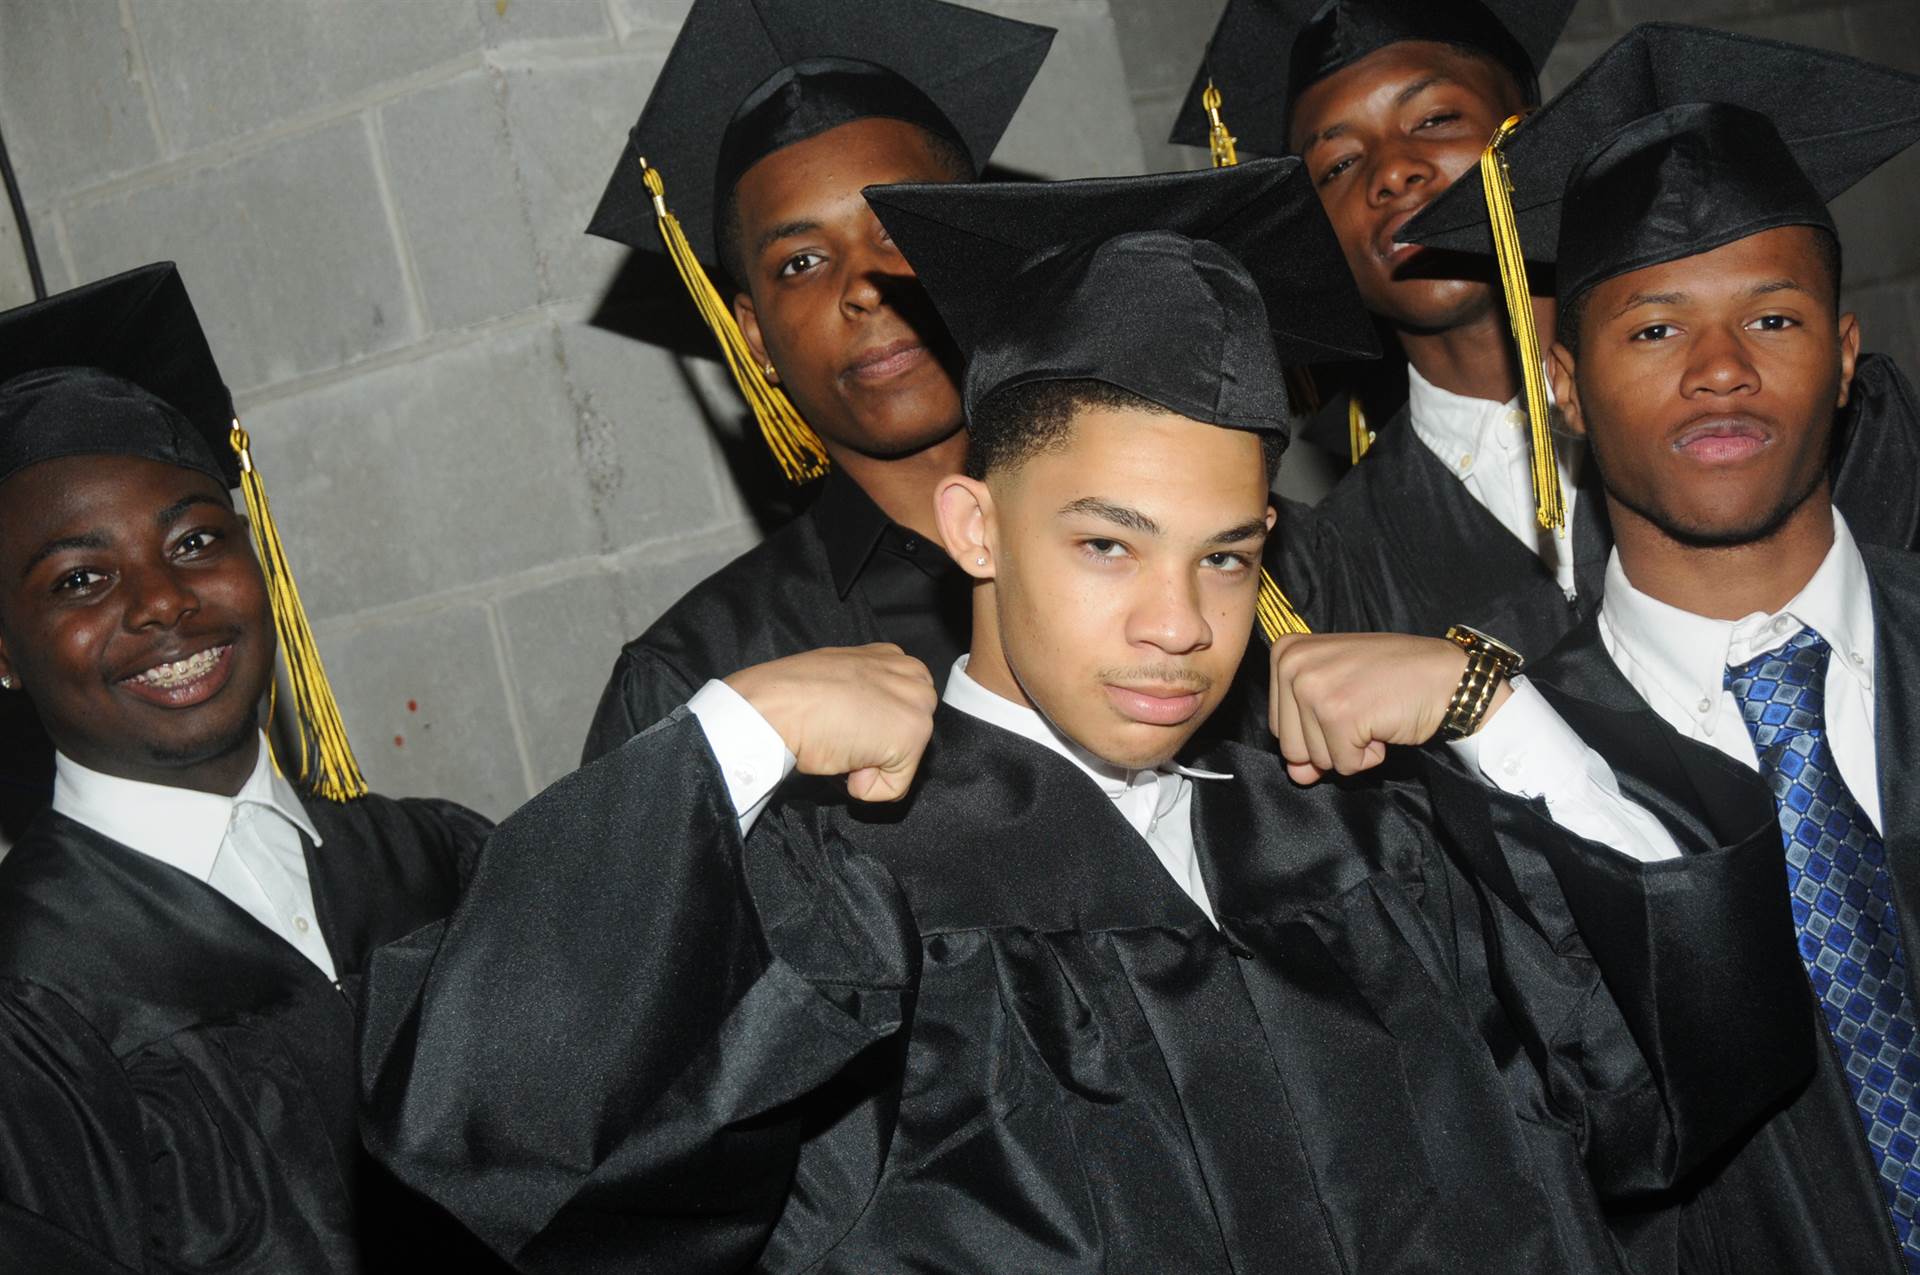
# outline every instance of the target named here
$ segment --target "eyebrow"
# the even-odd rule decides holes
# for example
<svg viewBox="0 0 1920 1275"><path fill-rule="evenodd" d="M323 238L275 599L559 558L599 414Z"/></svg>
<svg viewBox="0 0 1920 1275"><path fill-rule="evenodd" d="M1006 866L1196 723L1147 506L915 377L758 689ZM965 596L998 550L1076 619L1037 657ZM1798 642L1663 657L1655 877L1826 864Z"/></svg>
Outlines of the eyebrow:
<svg viewBox="0 0 1920 1275"><path fill-rule="evenodd" d="M1792 291L1811 294L1809 289L1792 279L1782 278L1758 284L1749 291L1749 297L1758 297L1779 292Z"/></svg>
<svg viewBox="0 0 1920 1275"><path fill-rule="evenodd" d="M1635 293L1611 316L1616 319L1636 308L1649 305L1670 305L1681 304L1689 299L1688 293L1675 291L1664 293Z"/></svg>
<svg viewBox="0 0 1920 1275"><path fill-rule="evenodd" d="M1250 521L1217 533L1207 542L1216 545L1233 544L1264 537L1267 533L1268 529L1264 519Z"/></svg>
<svg viewBox="0 0 1920 1275"><path fill-rule="evenodd" d="M817 220L799 219L780 223L770 228L759 237L755 246L755 256L762 254L771 246L780 240L814 232L820 229L820 224Z"/></svg>
<svg viewBox="0 0 1920 1275"><path fill-rule="evenodd" d="M1163 535L1162 527L1144 513L1094 497L1084 497L1063 505L1059 512L1063 516L1084 515L1094 517L1128 529L1155 536Z"/></svg>
<svg viewBox="0 0 1920 1275"><path fill-rule="evenodd" d="M1396 109L1403 107L1428 89L1442 83L1454 83L1454 78L1443 73L1435 73L1418 80L1404 88L1395 96L1393 104ZM1303 155L1315 147L1352 131L1348 122L1340 122L1330 126L1305 142L1299 149Z"/></svg>
<svg viewBox="0 0 1920 1275"><path fill-rule="evenodd" d="M28 577L39 564L58 553L74 550L103 550L109 547L109 541L102 535L96 532L59 538L46 542L27 559L21 571L22 580Z"/></svg>
<svg viewBox="0 0 1920 1275"><path fill-rule="evenodd" d="M208 493L194 493L186 496L163 509L155 517L156 525L162 527L169 525L189 509L197 505L205 504L221 508L227 507Z"/></svg>

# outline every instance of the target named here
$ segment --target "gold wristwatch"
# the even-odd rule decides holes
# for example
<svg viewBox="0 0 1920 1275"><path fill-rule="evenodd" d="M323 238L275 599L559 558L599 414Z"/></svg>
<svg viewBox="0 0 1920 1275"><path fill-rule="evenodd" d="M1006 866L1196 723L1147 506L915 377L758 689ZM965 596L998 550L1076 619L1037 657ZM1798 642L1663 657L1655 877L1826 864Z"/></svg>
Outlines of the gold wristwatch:
<svg viewBox="0 0 1920 1275"><path fill-rule="evenodd" d="M1524 669L1524 661L1518 652L1493 637L1467 626L1455 625L1447 631L1446 638L1467 652L1467 666L1446 710L1440 729L1443 739L1456 740L1472 734L1480 727L1500 682L1510 679Z"/></svg>

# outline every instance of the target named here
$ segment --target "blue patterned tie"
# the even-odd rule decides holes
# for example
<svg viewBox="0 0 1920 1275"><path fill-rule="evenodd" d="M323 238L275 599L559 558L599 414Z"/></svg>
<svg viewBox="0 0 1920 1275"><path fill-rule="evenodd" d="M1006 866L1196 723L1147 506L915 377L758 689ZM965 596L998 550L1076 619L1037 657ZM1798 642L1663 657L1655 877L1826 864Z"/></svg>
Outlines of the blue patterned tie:
<svg viewBox="0 0 1920 1275"><path fill-rule="evenodd" d="M1909 1272L1920 1275L1920 1228L1915 1227L1916 1203L1920 1198L1920 1057L1913 1004L1883 840L1841 777L1825 737L1824 691L1831 648L1816 633L1804 628L1784 645L1726 673L1725 684L1738 701L1759 756L1761 771L1776 798L1800 954L1824 1014L1856 1105Z"/></svg>

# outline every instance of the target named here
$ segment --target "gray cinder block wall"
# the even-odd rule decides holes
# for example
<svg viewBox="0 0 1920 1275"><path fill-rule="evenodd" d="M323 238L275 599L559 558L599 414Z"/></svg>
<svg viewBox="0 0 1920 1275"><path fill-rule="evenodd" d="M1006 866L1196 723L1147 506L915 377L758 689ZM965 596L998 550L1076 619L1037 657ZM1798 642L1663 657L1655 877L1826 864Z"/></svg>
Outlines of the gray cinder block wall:
<svg viewBox="0 0 1920 1275"><path fill-rule="evenodd" d="M0 0L0 113L53 290L163 257L180 261L249 427L362 762L381 790L444 795L500 815L570 767L616 649L701 576L757 539L766 513L752 474L733 463L739 415L718 371L590 323L630 254L580 232L687 8L681 0ZM1055 178L1191 165L1161 140L1222 0L972 0L985 8L1061 27L1052 55L998 156L1007 168ZM1794 4L1783 0L1614 0L1587 4L1552 75L1562 79L1621 29L1657 9L1920 64L1920 9L1910 0ZM1850 288L1880 346L1911 357L1920 325L1920 241L1900 232L1914 165L1905 162L1847 201ZM0 215L0 305L30 297L10 219Z"/></svg>

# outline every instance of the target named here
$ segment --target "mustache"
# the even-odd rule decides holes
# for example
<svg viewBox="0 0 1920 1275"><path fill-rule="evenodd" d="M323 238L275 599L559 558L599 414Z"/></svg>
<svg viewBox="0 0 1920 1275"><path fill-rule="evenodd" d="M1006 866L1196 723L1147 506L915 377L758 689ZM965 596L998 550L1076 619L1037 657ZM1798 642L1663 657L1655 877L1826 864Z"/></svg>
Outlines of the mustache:
<svg viewBox="0 0 1920 1275"><path fill-rule="evenodd" d="M1204 693L1212 689L1215 681L1212 677L1191 668L1169 664L1102 669L1096 675L1099 682L1124 687L1150 687L1161 690L1176 688L1186 693Z"/></svg>

